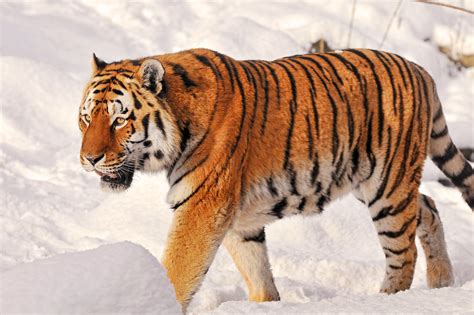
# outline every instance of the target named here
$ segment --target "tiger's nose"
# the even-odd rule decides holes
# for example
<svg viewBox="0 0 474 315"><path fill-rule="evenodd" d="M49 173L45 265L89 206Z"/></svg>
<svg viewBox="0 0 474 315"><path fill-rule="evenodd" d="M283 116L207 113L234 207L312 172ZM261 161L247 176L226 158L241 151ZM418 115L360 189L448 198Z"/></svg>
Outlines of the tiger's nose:
<svg viewBox="0 0 474 315"><path fill-rule="evenodd" d="M93 166L98 162L105 157L105 154L102 154L102 155L95 157L88 155L90 156L86 156L86 158L91 164Z"/></svg>

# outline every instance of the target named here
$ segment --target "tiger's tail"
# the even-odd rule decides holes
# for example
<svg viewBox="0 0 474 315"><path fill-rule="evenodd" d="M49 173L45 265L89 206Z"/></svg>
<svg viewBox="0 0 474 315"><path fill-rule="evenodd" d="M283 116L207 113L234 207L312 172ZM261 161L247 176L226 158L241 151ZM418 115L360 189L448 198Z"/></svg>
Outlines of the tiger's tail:
<svg viewBox="0 0 474 315"><path fill-rule="evenodd" d="M432 160L437 166L451 181L462 193L462 195L473 212L474 210L474 175L472 167L463 155L454 144L449 134L448 129L441 105L436 93L434 93L434 99L435 97L432 119L433 122L429 146L429 155Z"/></svg>

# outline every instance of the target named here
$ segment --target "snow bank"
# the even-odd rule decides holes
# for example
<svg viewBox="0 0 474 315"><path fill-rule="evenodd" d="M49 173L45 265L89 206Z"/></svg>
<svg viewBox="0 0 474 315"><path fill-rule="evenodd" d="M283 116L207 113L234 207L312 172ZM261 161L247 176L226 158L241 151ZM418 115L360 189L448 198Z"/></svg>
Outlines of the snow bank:
<svg viewBox="0 0 474 315"><path fill-rule="evenodd" d="M181 309L175 298L174 289L169 281L163 268L151 254L141 246L128 242L124 242L109 245L105 245L93 250L59 255L50 258L16 266L0 275L1 290L0 295L0 314L16 313L63 314L67 313L90 314L102 313L167 314L179 314Z"/></svg>

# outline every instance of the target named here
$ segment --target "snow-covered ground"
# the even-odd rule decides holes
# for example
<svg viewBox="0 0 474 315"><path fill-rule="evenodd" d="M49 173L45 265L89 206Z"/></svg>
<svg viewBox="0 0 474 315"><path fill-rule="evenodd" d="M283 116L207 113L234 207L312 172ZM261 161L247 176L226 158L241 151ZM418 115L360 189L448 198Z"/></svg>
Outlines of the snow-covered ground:
<svg viewBox="0 0 474 315"><path fill-rule="evenodd" d="M30 263L22 264L5 272L0 275L0 281L7 289L2 291L0 303L0 309L3 314L10 313L74 314L85 314L108 313L112 310L117 313L126 314L177 314L181 313L181 307L176 300L174 289L167 277L165 270L151 254L142 247L128 242L122 242L109 245L104 245L96 249L74 253L63 254Z"/></svg>
<svg viewBox="0 0 474 315"><path fill-rule="evenodd" d="M95 310L108 313L134 311L120 307L128 302L127 291L136 299L135 310L155 312L169 298L158 262L141 248L129 243L101 247L93 252L75 253L126 240L142 246L158 259L161 255L172 214L164 200L168 187L163 175L137 175L130 190L122 194L107 194L100 191L97 177L82 170L78 161L80 138L76 117L83 86L89 76L92 51L107 61L170 52L195 47L211 48L238 58L267 59L305 52L316 39L325 38L332 48L347 48L352 1L91 1L0 1L0 194L1 198L0 217L0 314L12 309L13 297L24 306L39 305L35 312L47 311L40 307L47 301L57 305L49 310L91 313L92 302L109 307ZM424 280L426 269L421 247L412 290L391 296L377 294L384 272L384 258L367 210L351 197L334 202L322 216L311 218L290 218L271 225L267 231L270 260L282 301L258 304L246 302L246 287L226 252L221 250L189 309L191 313L271 313L362 312L474 312L474 217L457 190L443 186L436 181L441 175L432 163L428 161L421 190L435 199L444 223L449 254L454 265L455 283L453 288L428 290ZM435 77L452 136L459 146L474 147L474 69L456 71L445 56L438 52L437 45L449 45L463 53L474 52L474 22L471 16L461 12L405 1L393 22L382 49L395 52L421 64ZM350 46L379 48L388 23L399 1L375 1L357 1ZM59 290L75 277L80 285L75 292ZM35 301L33 290L52 292L41 297L45 301ZM474 2L458 0L451 3L474 9ZM134 264L133 272L125 275L120 272L128 264ZM106 283L100 276L106 273L110 275ZM160 284L152 286L146 277Z"/></svg>

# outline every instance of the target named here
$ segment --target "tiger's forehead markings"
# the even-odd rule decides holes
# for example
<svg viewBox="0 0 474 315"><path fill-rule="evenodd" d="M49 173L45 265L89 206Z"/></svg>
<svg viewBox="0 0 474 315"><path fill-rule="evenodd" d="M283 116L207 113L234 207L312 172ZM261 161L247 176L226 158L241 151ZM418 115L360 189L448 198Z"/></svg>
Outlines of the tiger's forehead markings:
<svg viewBox="0 0 474 315"><path fill-rule="evenodd" d="M89 92L83 107L83 114L90 113L96 105L103 104L107 107L107 111L110 116L127 113L131 106L130 95L127 94L128 90L126 84L130 83L132 72L126 71L121 71L120 69L109 73L107 78L103 73L99 78L96 74L96 81L91 84ZM96 99L101 96L103 97L100 99Z"/></svg>
<svg viewBox="0 0 474 315"><path fill-rule="evenodd" d="M123 96L118 98L112 99L106 99L105 101L107 105L107 109L110 116L112 116L118 114L123 114L127 113L131 106L129 101L126 100L127 95L123 95Z"/></svg>

